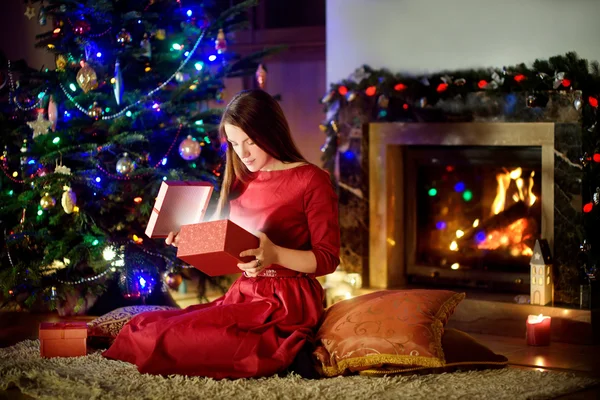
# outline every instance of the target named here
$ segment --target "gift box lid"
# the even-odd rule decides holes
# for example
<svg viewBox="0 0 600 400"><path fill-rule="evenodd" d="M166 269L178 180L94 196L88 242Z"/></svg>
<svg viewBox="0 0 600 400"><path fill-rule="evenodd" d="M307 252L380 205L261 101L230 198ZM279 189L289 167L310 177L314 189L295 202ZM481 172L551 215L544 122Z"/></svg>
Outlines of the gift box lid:
<svg viewBox="0 0 600 400"><path fill-rule="evenodd" d="M152 213L149 220L145 233L149 238L166 238L170 232L178 232L182 225L198 223L202 221L208 206L213 189L212 183L204 182L163 181L159 190Z"/></svg>
<svg viewBox="0 0 600 400"><path fill-rule="evenodd" d="M41 322L39 328L39 339L68 339L87 338L87 323L80 321L74 321L72 322Z"/></svg>

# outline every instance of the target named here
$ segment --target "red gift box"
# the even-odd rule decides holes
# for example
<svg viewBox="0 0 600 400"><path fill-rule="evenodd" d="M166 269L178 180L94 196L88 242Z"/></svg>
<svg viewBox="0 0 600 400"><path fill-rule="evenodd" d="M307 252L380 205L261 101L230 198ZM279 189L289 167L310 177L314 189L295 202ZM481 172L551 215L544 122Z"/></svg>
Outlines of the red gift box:
<svg viewBox="0 0 600 400"><path fill-rule="evenodd" d="M204 182L193 182L163 181L159 190L145 233L149 238L166 238L170 232L179 232L181 225L198 223L202 221L207 208L214 187L210 183Z"/></svg>
<svg viewBox="0 0 600 400"><path fill-rule="evenodd" d="M54 323L44 322L39 325L40 353L41 357L69 357L86 356L86 351L87 327L87 322L58 322Z"/></svg>
<svg viewBox="0 0 600 400"><path fill-rule="evenodd" d="M210 276L216 276L228 274L240 273L241 271L236 265L241 262L251 262L255 257L238 257L243 250L258 249L260 241L257 237L229 220L219 220L215 221L181 226L178 245L177 257Z"/></svg>

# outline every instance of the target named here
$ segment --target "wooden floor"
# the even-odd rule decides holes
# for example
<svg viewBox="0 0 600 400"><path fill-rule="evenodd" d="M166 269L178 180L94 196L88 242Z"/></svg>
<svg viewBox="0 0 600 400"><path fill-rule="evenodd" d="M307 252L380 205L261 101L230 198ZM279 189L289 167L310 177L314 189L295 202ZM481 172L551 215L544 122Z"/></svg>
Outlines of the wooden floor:
<svg viewBox="0 0 600 400"><path fill-rule="evenodd" d="M505 355L509 360L510 368L542 369L572 372L584 375L600 377L600 345L579 345L560 343L555 342L546 347L532 347L526 345L525 339L478 334L471 335L497 353ZM14 312L16 313L0 313L0 347L7 347L26 339L38 339L38 326L40 322L66 320L54 314L35 314ZM600 399L600 386L571 395L560 397L562 399ZM0 391L0 399L30 399L30 397L22 394L18 389L12 389L4 392ZM68 319L90 320L94 317L69 317Z"/></svg>

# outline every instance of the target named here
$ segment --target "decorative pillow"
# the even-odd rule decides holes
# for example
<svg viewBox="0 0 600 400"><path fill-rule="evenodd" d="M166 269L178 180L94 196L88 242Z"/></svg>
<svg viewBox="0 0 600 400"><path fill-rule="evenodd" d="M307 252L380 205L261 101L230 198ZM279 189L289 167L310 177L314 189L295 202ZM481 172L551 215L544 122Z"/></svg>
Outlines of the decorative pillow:
<svg viewBox="0 0 600 400"><path fill-rule="evenodd" d="M508 365L508 360L505 356L497 354L468 334L459 330L451 329L445 329L442 339L442 346L446 361L444 366L436 368L421 367L409 368L402 368L388 366L360 371L360 375L377 376L403 374L407 373L414 374L437 373L452 372L458 370L492 369L503 368Z"/></svg>
<svg viewBox="0 0 600 400"><path fill-rule="evenodd" d="M136 306L129 306L116 309L108 313L93 320L88 323L88 337L95 337L116 338L123 326L135 316L145 312L152 311L173 310L177 307L153 305L138 305Z"/></svg>
<svg viewBox="0 0 600 400"><path fill-rule="evenodd" d="M314 354L318 362L317 367L324 376L335 376L363 370L394 367L410 368L423 367L433 368L445 366L445 361L441 343L444 326L456 307L464 298L466 294L443 290L416 290L400 290L380 291L339 302L327 309L323 322L316 336L316 348Z"/></svg>

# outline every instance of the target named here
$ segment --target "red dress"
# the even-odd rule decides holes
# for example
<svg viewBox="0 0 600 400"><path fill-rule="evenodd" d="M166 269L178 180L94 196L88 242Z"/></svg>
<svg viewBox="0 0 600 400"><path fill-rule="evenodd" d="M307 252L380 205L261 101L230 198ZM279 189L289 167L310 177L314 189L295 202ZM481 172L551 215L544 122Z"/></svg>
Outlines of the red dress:
<svg viewBox="0 0 600 400"><path fill-rule="evenodd" d="M262 230L274 244L288 248L313 251L317 261L317 272L310 275L296 273L277 265L270 266L263 275L255 278L239 277L224 296L210 303L191 306L181 310L147 312L134 317L122 330L111 347L102 354L106 357L136 364L140 372L165 375L174 374L204 376L218 379L269 376L286 369L319 325L323 311L323 289L315 277L333 272L338 265L340 242L336 196L327 173L312 164L285 170L258 172L243 194L230 202L230 219L250 231Z"/></svg>

